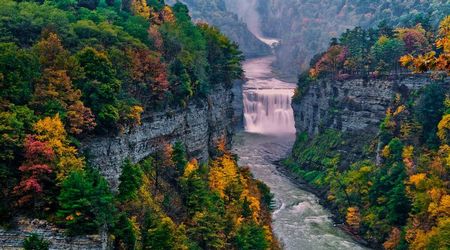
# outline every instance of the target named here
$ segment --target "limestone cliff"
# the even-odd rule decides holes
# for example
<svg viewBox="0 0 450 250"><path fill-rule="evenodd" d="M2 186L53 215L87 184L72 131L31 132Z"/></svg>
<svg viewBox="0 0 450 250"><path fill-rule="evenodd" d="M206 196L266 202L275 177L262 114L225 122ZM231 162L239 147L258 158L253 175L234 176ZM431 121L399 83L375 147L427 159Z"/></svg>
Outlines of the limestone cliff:
<svg viewBox="0 0 450 250"><path fill-rule="evenodd" d="M295 115L296 126L297 132L306 132L311 135L316 134L324 129L331 128L345 132L355 132L376 133L381 120L384 118L386 110L393 99L396 93L401 93L410 92L418 89L431 83L432 81L427 75L420 76L405 76L397 78L393 77L390 79L353 79L338 81L340 80L322 79L311 85L306 93L298 100L293 103L293 107Z"/></svg>
<svg viewBox="0 0 450 250"><path fill-rule="evenodd" d="M41 237L50 242L50 249L60 249L83 250L87 249L94 250L99 250L108 248L106 240L102 240L101 235L93 235L72 237L68 237L63 230L55 226L44 220L24 218L23 216L15 220L16 229L12 230L5 230L0 227L0 249L15 250L23 249L22 245L25 238L31 235L32 233L37 234Z"/></svg>
<svg viewBox="0 0 450 250"><path fill-rule="evenodd" d="M89 162L99 169L103 175L110 183L113 189L117 188L122 163L126 158L130 158L134 162L138 162L161 148L162 142L173 143L176 141L180 141L184 143L187 149L189 156L197 158L201 162L205 162L214 151L217 142L220 138L225 137L230 145L233 131L233 108L232 106L233 94L230 89L220 86L216 86L210 93L206 99L191 102L186 108L181 108L169 111L154 113L144 113L142 120L142 125L128 130L118 135L114 136L94 137L82 142L82 146L88 157Z"/></svg>
<svg viewBox="0 0 450 250"><path fill-rule="evenodd" d="M385 117L387 109L394 99L397 93L404 95L410 95L434 81L427 75L405 75L398 77L393 76L377 79L363 79L359 78L344 80L321 79L311 84L303 96L296 98L292 105L294 110L295 120L297 133L307 133L311 139L318 134L323 134L326 130L331 129L341 132L341 142L336 149L341 154L340 168L345 169L353 162L363 159L378 159L379 145L377 138L379 133L379 126ZM448 84L450 79L448 78L440 84Z"/></svg>

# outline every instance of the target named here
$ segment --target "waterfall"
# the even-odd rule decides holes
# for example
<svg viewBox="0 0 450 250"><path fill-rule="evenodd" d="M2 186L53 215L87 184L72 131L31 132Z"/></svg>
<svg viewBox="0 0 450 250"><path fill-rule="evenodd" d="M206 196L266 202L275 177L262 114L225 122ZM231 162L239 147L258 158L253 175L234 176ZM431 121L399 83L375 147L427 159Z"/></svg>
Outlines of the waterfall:
<svg viewBox="0 0 450 250"><path fill-rule="evenodd" d="M245 130L252 133L269 134L295 134L294 117L291 105L291 100L294 93L294 89L246 89L243 93Z"/></svg>

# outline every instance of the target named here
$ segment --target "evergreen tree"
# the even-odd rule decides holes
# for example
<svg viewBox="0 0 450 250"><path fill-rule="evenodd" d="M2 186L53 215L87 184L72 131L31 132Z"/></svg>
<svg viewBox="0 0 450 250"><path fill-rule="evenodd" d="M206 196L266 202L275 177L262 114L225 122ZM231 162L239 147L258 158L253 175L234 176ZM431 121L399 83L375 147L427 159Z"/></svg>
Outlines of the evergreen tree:
<svg viewBox="0 0 450 250"><path fill-rule="evenodd" d="M76 171L71 173L61 185L61 192L58 198L60 208L57 212L58 217L62 223L68 230L69 234L76 235L90 233L97 233L100 226L111 223L113 208L113 198L110 192L106 181L95 172L88 174L84 172Z"/></svg>
<svg viewBox="0 0 450 250"><path fill-rule="evenodd" d="M179 176L181 176L184 172L186 165L188 164L186 151L184 145L180 142L178 141L174 144L173 149L173 153L172 160L174 163Z"/></svg>
<svg viewBox="0 0 450 250"><path fill-rule="evenodd" d="M197 212L194 216L192 220L193 226L187 230L191 237L204 249L221 249L225 247L224 223L224 219L221 214L209 209L202 212Z"/></svg>
<svg viewBox="0 0 450 250"><path fill-rule="evenodd" d="M120 181L119 188L119 193L118 197L120 201L124 201L136 199L138 190L142 184L142 177L143 173L138 164L133 164L130 159L126 159L122 167L122 173L118 180Z"/></svg>
<svg viewBox="0 0 450 250"><path fill-rule="evenodd" d="M236 248L240 250L263 250L268 249L269 245L266 239L264 229L253 221L249 222L243 223L237 232L235 239Z"/></svg>
<svg viewBox="0 0 450 250"><path fill-rule="evenodd" d="M114 245L115 249L135 249L136 244L136 240L137 240L135 231L132 223L128 218L126 214L127 213L120 213L120 214L114 228L114 234L115 238L114 241Z"/></svg>
<svg viewBox="0 0 450 250"><path fill-rule="evenodd" d="M166 217L161 219L156 216L152 211L147 211L142 234L142 241L143 249L152 249L159 250L172 249L176 249L177 244L176 239L176 226L170 218Z"/></svg>
<svg viewBox="0 0 450 250"><path fill-rule="evenodd" d="M25 238L24 243L23 241L23 246L25 250L48 250L50 245L50 242L46 240L43 239L43 238L36 234L31 234L29 237Z"/></svg>

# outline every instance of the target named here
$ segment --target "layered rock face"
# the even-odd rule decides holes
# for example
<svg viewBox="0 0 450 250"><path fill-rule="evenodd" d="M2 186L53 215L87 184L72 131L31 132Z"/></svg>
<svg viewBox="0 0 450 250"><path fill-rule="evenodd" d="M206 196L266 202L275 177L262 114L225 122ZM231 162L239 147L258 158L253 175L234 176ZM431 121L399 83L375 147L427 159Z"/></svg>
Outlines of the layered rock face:
<svg viewBox="0 0 450 250"><path fill-rule="evenodd" d="M0 249L16 250L23 249L22 245L24 240L33 233L37 234L41 237L50 242L49 249L60 249L83 250L87 249L94 250L99 250L108 248L107 242L98 235L69 237L60 229L44 220L21 218L16 219L17 228L14 230L5 230L0 228Z"/></svg>
<svg viewBox="0 0 450 250"><path fill-rule="evenodd" d="M118 179L121 172L121 165L126 158L130 158L134 162L138 162L160 149L166 143L183 142L190 157L194 157L203 162L207 161L211 155L215 153L216 144L221 138L225 137L230 148L233 132L233 91L222 86L218 86L211 90L209 96L200 101L192 101L190 105L184 109L180 109L150 114L144 114L141 125L116 136L95 137L82 142L82 147L85 152L90 163L99 169L101 173L110 183L113 190L117 189L119 183ZM0 228L0 249L22 249L22 245L25 238L35 233L51 243L50 249L72 249L76 250L93 249L109 249L107 240L98 235L74 237L68 237L63 230L43 220L21 218L17 218L15 230L4 230Z"/></svg>
<svg viewBox="0 0 450 250"><path fill-rule="evenodd" d="M407 93L411 91L416 90L433 82L428 76L424 75L422 76L406 76L395 79L372 79L368 80L360 79L354 79L341 81L326 79L320 80L312 85L303 97L298 101L293 103L297 132L306 132L310 135L314 135L325 129L330 128L350 133L361 131L371 134L377 133L379 125L385 115L386 110L393 99L396 93Z"/></svg>
<svg viewBox="0 0 450 250"><path fill-rule="evenodd" d="M82 142L82 146L88 157L90 163L99 169L101 173L109 182L113 189L117 188L122 164L127 157L134 162L138 162L161 149L164 143L173 143L176 141L180 141L185 144L189 156L197 158L201 162L205 162L214 151L217 143L223 136L230 146L233 132L233 109L232 105L233 97L231 90L220 86L218 86L211 90L207 100L197 101L192 101L187 108L149 114L144 114L142 118L142 125L131 129L115 136L96 137Z"/></svg>

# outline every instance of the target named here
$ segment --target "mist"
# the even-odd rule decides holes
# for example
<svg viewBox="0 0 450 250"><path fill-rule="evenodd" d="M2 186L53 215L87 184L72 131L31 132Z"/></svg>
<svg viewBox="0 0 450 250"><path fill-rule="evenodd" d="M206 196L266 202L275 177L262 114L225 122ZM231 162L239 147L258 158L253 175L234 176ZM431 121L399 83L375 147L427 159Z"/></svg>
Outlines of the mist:
<svg viewBox="0 0 450 250"><path fill-rule="evenodd" d="M240 19L247 24L249 30L258 37L262 37L261 28L261 22L259 14L257 11L258 4L258 0L250 0L246 1L238 0L225 0L225 3L228 10L237 14Z"/></svg>

